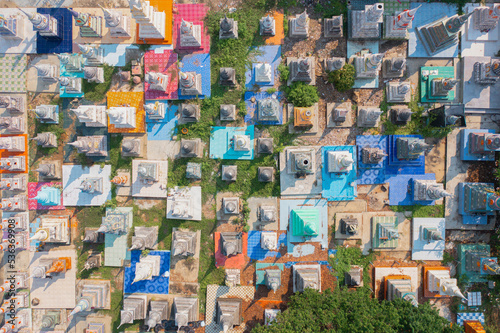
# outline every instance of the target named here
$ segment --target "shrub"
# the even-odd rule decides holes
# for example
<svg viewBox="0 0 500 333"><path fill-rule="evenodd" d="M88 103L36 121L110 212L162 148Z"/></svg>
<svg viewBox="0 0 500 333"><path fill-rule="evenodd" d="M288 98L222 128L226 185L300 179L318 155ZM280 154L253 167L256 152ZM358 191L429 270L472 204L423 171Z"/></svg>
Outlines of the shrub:
<svg viewBox="0 0 500 333"><path fill-rule="evenodd" d="M280 77L281 81L286 83L289 77L289 71L288 66L282 63L278 66L278 70L280 74Z"/></svg>
<svg viewBox="0 0 500 333"><path fill-rule="evenodd" d="M291 87L287 89L287 100L297 107L309 107L318 102L319 99L316 86L308 85L302 82L295 82Z"/></svg>
<svg viewBox="0 0 500 333"><path fill-rule="evenodd" d="M355 78L355 67L350 64L346 64L342 69L329 72L328 77L328 82L333 83L336 89L341 92L344 92L350 89L354 86Z"/></svg>

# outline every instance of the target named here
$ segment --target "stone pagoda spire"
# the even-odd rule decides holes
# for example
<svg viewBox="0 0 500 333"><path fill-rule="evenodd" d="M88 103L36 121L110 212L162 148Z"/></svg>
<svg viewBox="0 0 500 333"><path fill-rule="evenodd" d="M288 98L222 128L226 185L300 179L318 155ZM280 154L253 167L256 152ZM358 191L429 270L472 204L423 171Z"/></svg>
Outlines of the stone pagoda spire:
<svg viewBox="0 0 500 333"><path fill-rule="evenodd" d="M115 27L119 25L122 17L120 13L119 12L110 10L105 8L99 4L97 5L102 9L106 23L107 27Z"/></svg>
<svg viewBox="0 0 500 333"><path fill-rule="evenodd" d="M179 32L180 36L180 47L190 48L197 47L201 47L201 25L196 25L191 22L186 21L182 19Z"/></svg>
<svg viewBox="0 0 500 333"><path fill-rule="evenodd" d="M461 16L455 15L449 18L448 17L444 17L438 20L422 26L416 27L417 35L429 55L433 55L458 43L458 34L461 28L472 14L473 12Z"/></svg>
<svg viewBox="0 0 500 333"><path fill-rule="evenodd" d="M157 255L148 255L148 256L141 258L139 262L136 264L135 271L135 275L134 279L132 283L134 283L145 280L150 280L154 277L159 275L160 271L160 267L161 257Z"/></svg>
<svg viewBox="0 0 500 333"><path fill-rule="evenodd" d="M457 34L468 19L473 13L473 12L458 16L454 16L447 20L445 24L445 26L449 34Z"/></svg>
<svg viewBox="0 0 500 333"><path fill-rule="evenodd" d="M276 32L275 25L275 19L269 13L268 15L260 19L260 35L265 36L274 36Z"/></svg>
<svg viewBox="0 0 500 333"><path fill-rule="evenodd" d="M129 0L129 4L132 16L136 21L139 25L139 30L138 34L140 39L165 39L165 30L166 16L165 12L159 12L152 6L151 6L149 1L145 0Z"/></svg>
<svg viewBox="0 0 500 333"><path fill-rule="evenodd" d="M500 4L493 4L492 8L488 6L483 6L475 8L473 12L473 18L474 28L481 32L486 33L493 29L497 26L500 16Z"/></svg>
<svg viewBox="0 0 500 333"><path fill-rule="evenodd" d="M238 37L238 26L237 21L231 18L228 18L226 14L223 19L221 17L220 24L219 39L237 39Z"/></svg>
<svg viewBox="0 0 500 333"><path fill-rule="evenodd" d="M32 13L28 13L19 8L19 10L25 14L33 25L33 29L38 32L40 36L49 37L59 37L58 23L57 19L52 16L48 14L41 14L36 12Z"/></svg>
<svg viewBox="0 0 500 333"><path fill-rule="evenodd" d="M398 14L393 16L387 16L385 19L385 38L390 39L408 39L408 29L412 28L412 23L415 14L420 7L419 5L418 7L410 10L404 10Z"/></svg>
<svg viewBox="0 0 500 333"><path fill-rule="evenodd" d="M36 12L32 13L28 13L23 10L19 8L20 11L25 14L33 25L35 30L43 30L47 28L49 24L49 20L48 20L47 16L41 14Z"/></svg>
<svg viewBox="0 0 500 333"><path fill-rule="evenodd" d="M447 270L434 270L430 269L427 272L428 276L427 277L428 285L426 286L430 292L437 293L442 296L448 296L452 297L456 296L466 300L466 298L460 290L457 285L457 279L450 278L450 272Z"/></svg>

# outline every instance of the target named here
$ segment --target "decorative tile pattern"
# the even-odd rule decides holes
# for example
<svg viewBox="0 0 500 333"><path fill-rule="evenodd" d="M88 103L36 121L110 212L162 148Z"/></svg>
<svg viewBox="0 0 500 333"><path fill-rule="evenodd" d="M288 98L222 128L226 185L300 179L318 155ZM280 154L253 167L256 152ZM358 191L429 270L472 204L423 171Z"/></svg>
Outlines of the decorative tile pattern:
<svg viewBox="0 0 500 333"><path fill-rule="evenodd" d="M20 55L0 54L0 92L22 93L26 92L27 59L27 55Z"/></svg>
<svg viewBox="0 0 500 333"><path fill-rule="evenodd" d="M46 38L37 33L37 54L66 53L72 53L72 40L73 18L69 10L65 8L37 8L37 12L41 14L49 14L58 20L58 28L60 39L56 38Z"/></svg>
<svg viewBox="0 0 500 333"><path fill-rule="evenodd" d="M124 274L124 293L128 293L133 294L133 293L150 294L168 294L169 286L170 255L170 251L150 251L148 255L156 255L161 257L160 266L160 275L149 280L144 280L132 283L135 277L135 268L140 259L142 251L140 250L132 250L130 255L131 263L129 267L125 267Z"/></svg>
<svg viewBox="0 0 500 333"><path fill-rule="evenodd" d="M479 321L483 324L485 324L485 321L484 314L479 312L469 312L467 313L457 313L457 323L461 326L463 326L463 322L466 321Z"/></svg>
<svg viewBox="0 0 500 333"><path fill-rule="evenodd" d="M144 98L144 92L121 92L111 91L107 93L107 108L113 107L117 107L125 105L137 108L136 109L136 128L117 128L109 122L109 116L108 119L108 133L145 133L145 121Z"/></svg>
<svg viewBox="0 0 500 333"><path fill-rule="evenodd" d="M174 47L177 51L180 45L179 36L180 26L183 19L186 21L196 24L201 24L201 37L202 41L201 43L201 47L197 48L183 48L179 51L184 51L192 53L210 53L210 38L207 27L205 27L204 22L205 17L208 12L208 7L204 4L177 4L175 5L177 12L174 16L174 21L172 25L173 29L173 41Z"/></svg>
<svg viewBox="0 0 500 333"><path fill-rule="evenodd" d="M42 182L38 183L34 182L28 182L28 202L29 210L62 210L66 208L63 206L62 195L62 182ZM35 198L38 193L43 187L55 187L60 189L61 205L53 206L46 206L39 204Z"/></svg>
<svg viewBox="0 0 500 333"><path fill-rule="evenodd" d="M250 259L258 260L262 260L268 257L273 257L280 258L281 254L277 250L273 251L261 248L261 231L249 231L247 237L248 245L248 249L247 254ZM287 237L286 233L281 233L278 237L277 247L279 251L281 246L285 246L287 242Z"/></svg>
<svg viewBox="0 0 500 333"><path fill-rule="evenodd" d="M322 146L322 166L323 164L322 173L322 197L330 201L347 201L354 200L357 195L357 161L356 146ZM346 173L332 173L328 172L328 159L327 155L329 151L348 151L351 155L354 161L352 165L352 170Z"/></svg>
<svg viewBox="0 0 500 333"><path fill-rule="evenodd" d="M388 15L397 14L404 10L409 9L410 7L410 1L408 0L388 0L386 1L381 1L384 5L384 15Z"/></svg>
<svg viewBox="0 0 500 333"><path fill-rule="evenodd" d="M386 159L386 169L385 171L386 175L408 174L413 175L418 175L425 174L425 157L422 153L417 159L413 160L399 160L397 157L397 147L396 142L398 137L409 137L424 138L419 135L389 135L388 138L388 146L387 150L389 155Z"/></svg>
<svg viewBox="0 0 500 333"><path fill-rule="evenodd" d="M281 91L270 94L265 91L262 91L257 93L250 91L246 91L244 96L247 112L244 118L245 122L250 125L256 124L271 125L279 125L283 124L284 99L284 95ZM269 97L276 98L280 101L280 120L276 122L264 121L258 121L258 101ZM254 102L252 102L252 98L256 98Z"/></svg>
<svg viewBox="0 0 500 333"><path fill-rule="evenodd" d="M169 81L166 93L158 90L149 90L150 83L144 82L145 100L178 99L178 72L177 65L178 55L170 50L164 50L161 54L154 51L148 51L144 56L144 73L151 71L162 73L168 75Z"/></svg>
<svg viewBox="0 0 500 333"><path fill-rule="evenodd" d="M251 286L241 286L233 287L214 285L207 285L207 291L206 308L205 319L206 323L205 330L206 333L219 333L223 331L221 325L217 324L215 320L216 312L216 301L218 297L229 298L240 298L245 302L249 302L254 299L255 287ZM246 318L244 318L242 325L228 329L228 333L243 333L245 330L245 324Z"/></svg>
<svg viewBox="0 0 500 333"><path fill-rule="evenodd" d="M201 75L201 79L202 95L197 96L191 95L182 95L179 89L178 94L178 99L184 100L185 99L193 99L198 98L203 99L211 96L211 75L210 54L206 53L200 54L191 54L183 56L180 60L179 67L179 71L188 72L195 72Z"/></svg>
<svg viewBox="0 0 500 333"><path fill-rule="evenodd" d="M364 164L362 161L362 149L366 147L369 148L378 148L383 150L387 155L387 136L373 135L362 135L356 137L357 154L358 168L358 178L357 180L358 184L366 185L379 184L383 184L385 181L385 170L384 166L386 158L385 156L378 164Z"/></svg>
<svg viewBox="0 0 500 333"><path fill-rule="evenodd" d="M467 298L467 302L469 307L481 306L482 305L482 301L481 292L468 292Z"/></svg>
<svg viewBox="0 0 500 333"><path fill-rule="evenodd" d="M216 264L215 262L216 267L220 267L240 269L246 264L245 258L245 254L247 253L247 233L242 233L242 253L235 256L227 257L223 255L220 246L220 232L214 232L215 250L215 256Z"/></svg>

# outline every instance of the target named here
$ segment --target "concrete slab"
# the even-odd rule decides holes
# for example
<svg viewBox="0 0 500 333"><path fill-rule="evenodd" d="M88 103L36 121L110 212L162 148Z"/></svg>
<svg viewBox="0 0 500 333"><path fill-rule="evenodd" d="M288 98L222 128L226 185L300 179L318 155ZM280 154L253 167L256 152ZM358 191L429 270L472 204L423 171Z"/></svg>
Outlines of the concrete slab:
<svg viewBox="0 0 500 333"><path fill-rule="evenodd" d="M224 221L229 223L237 219L241 219L242 217L242 204L241 193L227 192L218 192L216 198L216 204L217 220L220 221ZM225 214L222 206L223 198L230 198L232 197L236 197L240 198L239 201L239 214Z"/></svg>
<svg viewBox="0 0 500 333"><path fill-rule="evenodd" d="M48 312L54 313L55 312L59 314L58 316L59 320L59 324L55 325L53 329L55 331L59 331L66 332L70 325L72 318L68 318L68 310L56 309L32 309L32 329L38 332L46 330L42 328L42 322L44 315Z"/></svg>
<svg viewBox="0 0 500 333"><path fill-rule="evenodd" d="M95 314L86 315L82 315L78 314L72 317L68 329L64 332L70 333L74 333L85 332L88 327L89 323L104 323L104 333L112 333L112 317L108 315L99 314L95 313Z"/></svg>
<svg viewBox="0 0 500 333"><path fill-rule="evenodd" d="M387 252L405 252L410 251L411 247L411 224L410 219L406 218L405 213L390 212L389 211L385 212L367 212L363 214L363 219L369 221L371 228L371 239L374 234L376 226L374 226L373 217L397 217L397 225L399 236L397 247L393 248L381 248L373 249L374 251ZM374 240L370 239L370 248L374 247L373 246L373 241Z"/></svg>
<svg viewBox="0 0 500 333"><path fill-rule="evenodd" d="M90 167L83 167L79 165L63 165L63 204L66 206L102 206L107 200L111 200L111 184L110 182L111 166L106 164L102 169L100 165L94 165ZM79 188L83 180L94 177L102 177L102 193L90 193L82 192Z"/></svg>
<svg viewBox="0 0 500 333"><path fill-rule="evenodd" d="M173 219L190 220L201 221L202 217L202 190L200 186L193 186L186 188L176 187L170 190L167 196L167 209L166 213L167 219ZM173 216L173 208L174 200L178 200L180 199L189 199L189 203L190 207L192 216L190 217Z"/></svg>
<svg viewBox="0 0 500 333"><path fill-rule="evenodd" d="M116 195L119 196L131 196L131 172L128 170L124 169L121 169L117 170L117 176L120 177L126 177L127 181L124 186L116 186Z"/></svg>
<svg viewBox="0 0 500 333"><path fill-rule="evenodd" d="M201 231L197 229L196 234L196 243L195 252L193 256L185 258L186 257L171 256L170 269L170 279L171 288L173 284L194 283L198 282L199 260L200 251L201 243ZM172 230L172 235L177 230L184 230L188 231L190 230L179 228L175 228L175 226Z"/></svg>
<svg viewBox="0 0 500 333"><path fill-rule="evenodd" d="M476 29L474 29L474 20L472 17L464 24L464 32L461 36L461 57L478 56L494 56L500 48L500 26L497 24L495 28L486 33L483 33ZM469 13L477 7L481 6L483 4L469 3L464 5L463 12L465 13ZM487 6L491 6L492 4L488 2Z"/></svg>
<svg viewBox="0 0 500 333"><path fill-rule="evenodd" d="M466 57L461 59L461 64L463 76L462 84L463 86L463 102L465 106L465 113L500 113L500 94L498 94L500 87L500 83L498 82L493 85L481 85L476 83L474 77L474 64L477 62L485 62L489 63L491 61L491 57L473 57ZM498 24L496 28L498 31Z"/></svg>
<svg viewBox="0 0 500 333"><path fill-rule="evenodd" d="M290 253L294 252L294 247L303 243L308 242L306 243L315 242L320 243L323 249L327 248L328 244L328 202L324 199L304 199L300 200L280 200L280 230L287 230L287 252ZM319 228L317 236L306 239L301 236L294 236L291 231L293 231L289 223L290 217L292 210L299 210L301 209L316 209L319 214Z"/></svg>
<svg viewBox="0 0 500 333"><path fill-rule="evenodd" d="M342 103L327 103L326 117L327 121L327 128L344 127L352 127L353 125L355 116L351 106L351 102L344 102ZM334 110L338 108L338 107L345 108L349 110L346 116L346 118L345 122L339 123L341 122L336 122L333 120L333 116Z"/></svg>
<svg viewBox="0 0 500 333"><path fill-rule="evenodd" d="M23 31L22 34L23 38L17 39L0 38L0 54L4 53L25 54L35 54L37 50L36 44L37 32L33 30L33 26L25 14L24 14L17 8L2 8L2 14L7 18L14 16L23 21L22 22L21 26L17 26ZM36 8L22 8L23 11L29 14L33 14L36 13ZM28 5L33 7L33 2Z"/></svg>
<svg viewBox="0 0 500 333"><path fill-rule="evenodd" d="M313 126L307 130L303 130L296 128L293 123L294 113L294 107L292 103L288 103L286 109L286 118L285 123L290 122L288 127L289 133L294 134L298 134L310 136L320 136L319 129L319 108L317 103L312 106L313 110Z"/></svg>
<svg viewBox="0 0 500 333"><path fill-rule="evenodd" d="M412 23L412 28L409 29L408 57L433 58L456 58L458 55L458 39L457 43L432 55L428 54L422 41L421 36L417 36L416 29L444 17L451 17L457 13L457 7L450 4L440 3L411 3L410 8L413 9L421 5Z"/></svg>
<svg viewBox="0 0 500 333"><path fill-rule="evenodd" d="M247 201L250 211L247 223L251 230L279 230L279 213L278 198L276 197L262 198L250 197ZM272 206L276 207L276 221L272 222L265 223L261 223L258 217L258 213L260 206Z"/></svg>
<svg viewBox="0 0 500 333"><path fill-rule="evenodd" d="M374 276L374 288L376 297L386 299L386 294L384 286L385 282L384 277L391 275L405 275L411 277L411 283L412 291L415 291L419 296L420 290L420 276L418 267L375 267L374 270L375 271Z"/></svg>
<svg viewBox="0 0 500 333"><path fill-rule="evenodd" d="M335 215L335 238L338 239L360 239L362 238L363 230L363 214L361 213L338 213L336 214ZM346 218L350 218L357 219L358 221L358 233L359 234L350 236L348 235L342 234L340 231L340 221Z"/></svg>
<svg viewBox="0 0 500 333"><path fill-rule="evenodd" d="M179 154L180 150L180 141L158 140L153 141L148 139L147 144L147 158L152 160L153 159L162 160L173 159Z"/></svg>
<svg viewBox="0 0 500 333"><path fill-rule="evenodd" d="M167 194L168 161L160 161L156 160L150 161L158 164L158 181L148 184L139 179L137 170L140 163L149 162L149 160L142 160L134 159L132 162L132 196L135 197L160 198L166 198Z"/></svg>
<svg viewBox="0 0 500 333"><path fill-rule="evenodd" d="M281 196L299 196L318 197L322 189L322 175L321 177L322 169L321 162L322 156L320 147L316 146L309 146L305 147L286 147L280 154L280 178ZM289 164L290 164L290 153L294 150L302 150L314 149L315 158L314 173L298 177L296 174L291 172Z"/></svg>
<svg viewBox="0 0 500 333"><path fill-rule="evenodd" d="M426 58L407 58L407 69L406 73L411 83L413 93L417 92L416 91L416 87L419 87L420 83L420 67L441 66L455 66L455 61L453 58L449 59L435 59L424 57ZM458 68L455 68L455 78L461 77L458 72L459 72ZM457 95L459 95L458 92L457 90ZM459 98L456 100L460 100Z"/></svg>
<svg viewBox="0 0 500 333"><path fill-rule="evenodd" d="M413 218L412 233L413 235L412 260L443 260L443 252L445 248L445 218ZM441 235L443 239L441 240L435 240L429 241L423 239L423 228L437 228L437 230Z"/></svg>
<svg viewBox="0 0 500 333"><path fill-rule="evenodd" d="M440 183L444 181L445 174L446 156L446 139L429 138L425 138L425 142L433 145L433 148L425 154L425 173L434 173L436 178L436 182Z"/></svg>
<svg viewBox="0 0 500 333"><path fill-rule="evenodd" d="M106 26L103 11L99 8L92 8L84 7L72 8L79 13L85 13L93 15L102 17L102 37L80 37L80 28L76 26L73 21L73 25L72 38L74 43L83 44L87 43L104 44L131 44L135 43L136 39L136 21L132 18L130 10L126 8L110 8L106 6L105 8L112 10L121 14L129 17L129 33L130 37L126 38L117 38L111 37L109 30Z"/></svg>
<svg viewBox="0 0 500 333"><path fill-rule="evenodd" d="M328 208L329 214L329 218L328 220L330 225L333 225L334 221L334 215L337 213L346 213L350 212L354 213L367 212L367 204L366 200L356 199L352 201L333 202L329 202Z"/></svg>
<svg viewBox="0 0 500 333"><path fill-rule="evenodd" d="M76 292L76 274L77 256L75 250L53 250L48 252L30 252L31 267L36 267L39 263L41 259L55 259L65 257L71 258L71 268L64 273L55 274L52 279L46 279L34 278L30 279L30 301L36 298L40 301L38 305L31 304L32 309L74 309L76 302L75 298ZM65 294L65 298L60 296Z"/></svg>
<svg viewBox="0 0 500 333"><path fill-rule="evenodd" d="M477 230L492 230L494 227L494 223L491 219L487 225L466 225L462 224L462 218L459 214L458 199L458 183L464 182L467 176L468 163L461 160L459 152L460 142L460 133L461 129L455 129L447 136L446 149L446 165L447 167L445 188L447 192L453 194L455 197L449 197L445 199L445 207L446 229ZM490 116L485 116L476 115L474 116L467 116L466 120L469 128L480 129L478 128L499 130L498 125L492 121Z"/></svg>

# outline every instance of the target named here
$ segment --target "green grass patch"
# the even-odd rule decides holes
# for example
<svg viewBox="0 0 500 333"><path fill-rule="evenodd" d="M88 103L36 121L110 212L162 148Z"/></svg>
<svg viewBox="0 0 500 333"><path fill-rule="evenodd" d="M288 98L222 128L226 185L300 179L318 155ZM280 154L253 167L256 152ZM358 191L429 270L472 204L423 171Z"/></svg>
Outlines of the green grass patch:
<svg viewBox="0 0 500 333"><path fill-rule="evenodd" d="M131 170L132 166L132 157L122 157L121 150L121 144L124 137L120 134L112 134L110 137L110 146L109 153L110 161L106 163L111 165L111 177L114 177L116 174L118 169L122 169Z"/></svg>
<svg viewBox="0 0 500 333"><path fill-rule="evenodd" d="M334 274L337 278L337 286L343 286L345 283L345 273L349 272L352 265L362 266L364 271L363 276L363 288L369 288L370 284L370 275L368 269L370 263L374 258L374 253L371 253L365 257L362 253L360 247L347 247L339 246L335 249L337 250L336 254L333 258L329 258L329 262L332 267L334 271Z"/></svg>
<svg viewBox="0 0 500 333"><path fill-rule="evenodd" d="M104 74L104 83L96 83L94 82L90 83L86 80L82 80L82 89L85 95L85 99L95 102L100 102L106 99L106 94L110 88L112 82L112 78L114 74L118 73L119 69L118 67L111 66L107 64L103 64Z"/></svg>
<svg viewBox="0 0 500 333"><path fill-rule="evenodd" d="M431 217L440 218L444 217L444 203L439 205L433 205L425 206L421 205L403 206L390 206L390 209L395 212L403 213L408 211L412 213L412 218L421 217Z"/></svg>
<svg viewBox="0 0 500 333"><path fill-rule="evenodd" d="M411 116L411 120L404 126L393 124L390 118L390 109L393 104L387 102L385 93L382 101L379 107L384 113L381 118L384 119L383 126L384 130L383 134L388 135L394 134L399 135L419 134L424 137L445 138L454 128L451 126L441 128L427 125L433 120L432 115L424 118L423 113L425 108L418 103L419 95L418 90L412 97L408 106L413 113Z"/></svg>

